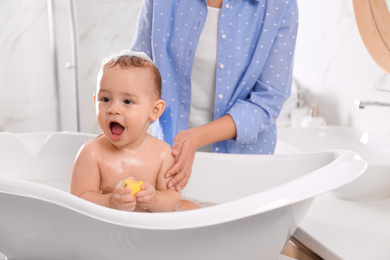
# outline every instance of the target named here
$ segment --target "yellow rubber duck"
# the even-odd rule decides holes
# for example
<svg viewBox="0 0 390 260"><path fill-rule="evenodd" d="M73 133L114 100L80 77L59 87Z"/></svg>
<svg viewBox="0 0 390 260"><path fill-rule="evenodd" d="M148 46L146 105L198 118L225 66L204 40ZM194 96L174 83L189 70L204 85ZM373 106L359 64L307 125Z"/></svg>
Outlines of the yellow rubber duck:
<svg viewBox="0 0 390 260"><path fill-rule="evenodd" d="M128 179L123 181L122 186L124 188L130 188L132 190L131 195L133 195L138 192L142 190L141 187L141 185L145 182L141 181L136 182L132 179Z"/></svg>

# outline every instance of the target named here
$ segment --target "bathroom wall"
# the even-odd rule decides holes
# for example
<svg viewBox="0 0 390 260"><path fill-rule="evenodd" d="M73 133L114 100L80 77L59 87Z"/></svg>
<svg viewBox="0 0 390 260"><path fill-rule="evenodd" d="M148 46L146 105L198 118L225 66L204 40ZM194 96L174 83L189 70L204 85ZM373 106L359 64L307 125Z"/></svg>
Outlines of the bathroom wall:
<svg viewBox="0 0 390 260"><path fill-rule="evenodd" d="M97 122L96 124L95 107L93 101L93 96L96 89L96 79L102 59L112 53L119 52L124 49L129 49L131 44L139 12L142 2L141 0L116 0L112 1L102 0L75 1L76 18L77 22L79 74L80 104L81 131L98 133L100 131Z"/></svg>
<svg viewBox="0 0 390 260"><path fill-rule="evenodd" d="M95 117L95 110L93 100L93 96L96 85L96 78L102 58L113 52L117 52L130 46L142 0L92 0L86 1L52 0L53 6L55 41L57 50L54 61L50 38L50 30L48 0L0 0L0 131L24 132L31 131L68 131L99 132ZM73 36L71 29L72 10L75 18L76 59L72 50ZM58 88L60 99L56 99L56 82L55 73L56 67L58 76ZM77 125L77 104L78 106L80 126Z"/></svg>
<svg viewBox="0 0 390 260"><path fill-rule="evenodd" d="M57 129L56 118L56 104L53 71L53 62L50 55L49 35L48 30L47 7L45 0L36 0L4 1L0 1L0 37L0 131L13 131L17 132L26 131L35 131L42 130L53 131Z"/></svg>
<svg viewBox="0 0 390 260"><path fill-rule="evenodd" d="M50 50L47 0L1 0L0 7L0 131L10 131L21 132L30 131L77 130L76 85L79 89L80 130L84 132L99 132L95 117L93 99L96 77L102 58L113 52L117 52L130 46L140 6L142 0L103 0L73 1L76 21L77 61L73 60L72 45L70 0L53 0L55 35L58 48L57 61L61 99L56 101L53 72L54 64ZM318 103L321 114L329 124L351 126L389 137L390 133L390 121L386 119L390 113L390 107L368 107L363 110L357 109L352 102L356 99L390 102L390 92L382 91L377 89L390 89L390 75L384 71L374 62L362 42L356 24L351 0L298 0L300 11L300 23L295 60L294 76L298 87L304 90L304 98L307 104ZM60 107L60 126L57 125L56 105ZM76 76L73 65L79 68Z"/></svg>
<svg viewBox="0 0 390 260"><path fill-rule="evenodd" d="M315 103L319 105L320 114L325 118L328 124L350 126L361 129L390 138L390 107L366 107L366 109L357 109L353 103L355 99L364 100L381 101L390 103L390 75L378 66L371 57L365 47L360 37L354 15L352 0L298 0L300 11L300 23L295 60L294 75L297 85L305 91L304 98L307 104ZM382 91L377 89L386 89L389 91Z"/></svg>

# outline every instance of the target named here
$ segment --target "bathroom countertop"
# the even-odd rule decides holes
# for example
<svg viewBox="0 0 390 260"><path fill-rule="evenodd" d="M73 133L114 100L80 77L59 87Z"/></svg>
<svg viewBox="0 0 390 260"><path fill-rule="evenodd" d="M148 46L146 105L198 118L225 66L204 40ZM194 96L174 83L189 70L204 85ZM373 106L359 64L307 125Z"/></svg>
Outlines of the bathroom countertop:
<svg viewBox="0 0 390 260"><path fill-rule="evenodd" d="M327 193L317 197L295 233L294 237L311 249L324 259L351 259L355 260L364 259L390 259L390 198L367 202L357 202L338 199L329 193Z"/></svg>

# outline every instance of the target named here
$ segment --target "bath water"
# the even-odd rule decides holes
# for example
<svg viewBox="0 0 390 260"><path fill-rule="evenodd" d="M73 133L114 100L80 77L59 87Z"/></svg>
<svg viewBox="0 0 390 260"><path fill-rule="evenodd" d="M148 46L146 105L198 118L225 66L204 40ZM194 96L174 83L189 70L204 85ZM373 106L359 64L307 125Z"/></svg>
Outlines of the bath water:
<svg viewBox="0 0 390 260"><path fill-rule="evenodd" d="M216 203L202 201L200 201L190 196L184 195L182 197L183 200L189 200L193 202L202 208L211 207L209 206L219 205Z"/></svg>

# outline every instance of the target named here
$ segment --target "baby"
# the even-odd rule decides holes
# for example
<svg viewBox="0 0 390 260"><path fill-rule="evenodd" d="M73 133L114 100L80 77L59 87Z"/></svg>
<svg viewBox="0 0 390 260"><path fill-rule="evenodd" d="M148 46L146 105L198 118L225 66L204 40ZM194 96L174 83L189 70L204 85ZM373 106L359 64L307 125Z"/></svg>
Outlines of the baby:
<svg viewBox="0 0 390 260"><path fill-rule="evenodd" d="M181 199L181 193L172 188L168 190L167 185L168 180L164 176L165 172L174 164L175 160L171 153L171 147L166 143L148 134L147 130L151 122L157 120L165 110L165 103L161 98L161 77L157 68L146 54L137 52L123 51L118 55L113 56L103 61L98 77L97 89L95 97L97 120L103 134L95 139L88 142L80 149L74 165L71 184L71 193L94 203L119 210L146 212L164 212L199 208L195 203ZM123 181L129 178L136 180L142 180L141 191L131 195L132 189L122 187Z"/></svg>

